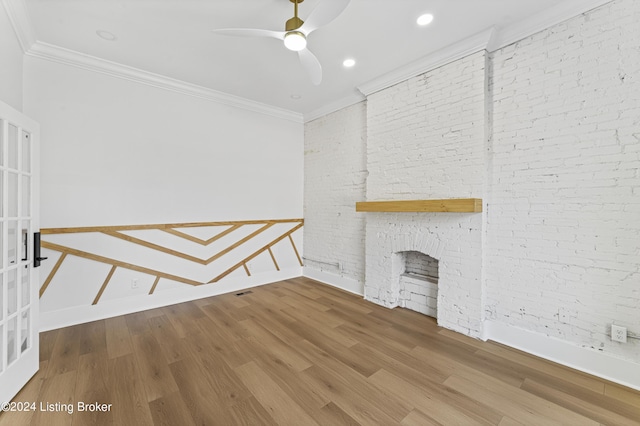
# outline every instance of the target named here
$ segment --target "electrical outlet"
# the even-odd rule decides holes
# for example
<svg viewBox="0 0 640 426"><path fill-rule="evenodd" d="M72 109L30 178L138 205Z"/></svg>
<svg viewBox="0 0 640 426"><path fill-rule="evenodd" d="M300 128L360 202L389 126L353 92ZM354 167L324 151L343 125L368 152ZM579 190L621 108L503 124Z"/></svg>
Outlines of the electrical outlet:
<svg viewBox="0 0 640 426"><path fill-rule="evenodd" d="M132 279L131 282L131 289L137 289L139 287L139 283L138 279Z"/></svg>
<svg viewBox="0 0 640 426"><path fill-rule="evenodd" d="M627 328L625 327L620 326L612 324L611 327L611 340L623 343L627 343Z"/></svg>

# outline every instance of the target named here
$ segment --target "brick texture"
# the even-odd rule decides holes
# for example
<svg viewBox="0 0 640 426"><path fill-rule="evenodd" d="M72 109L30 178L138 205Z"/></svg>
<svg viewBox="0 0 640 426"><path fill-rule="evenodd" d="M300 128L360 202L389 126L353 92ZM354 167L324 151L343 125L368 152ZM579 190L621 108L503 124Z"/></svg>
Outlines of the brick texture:
<svg viewBox="0 0 640 426"><path fill-rule="evenodd" d="M352 107L307 124L305 166L305 255L343 263L344 272L364 280L366 299L391 307L411 298L411 287L402 279L402 251L419 251L439 260L438 324L474 336L481 336L484 319L501 322L635 362L640 358L640 340L630 339L626 345L610 341L610 324L624 325L636 336L640 336L640 95L640 1L618 0L491 53L477 53L370 95L365 106ZM391 200L473 197L484 198L483 214L413 213L353 213L355 200Z"/></svg>
<svg viewBox="0 0 640 426"><path fill-rule="evenodd" d="M610 324L616 322L640 334L640 48L640 1L619 0L495 52L492 57L491 87L493 112L492 166L489 211L487 218L487 290L486 313L489 318L633 360L640 359L640 342L636 340L624 345L609 340Z"/></svg>
<svg viewBox="0 0 640 426"><path fill-rule="evenodd" d="M305 125L305 137L304 166L305 173L304 192L304 214L305 220L304 233L305 245L304 249L305 267L322 271L364 283L364 215L355 212L355 202L365 200L366 162L366 103L363 102L315 120Z"/></svg>

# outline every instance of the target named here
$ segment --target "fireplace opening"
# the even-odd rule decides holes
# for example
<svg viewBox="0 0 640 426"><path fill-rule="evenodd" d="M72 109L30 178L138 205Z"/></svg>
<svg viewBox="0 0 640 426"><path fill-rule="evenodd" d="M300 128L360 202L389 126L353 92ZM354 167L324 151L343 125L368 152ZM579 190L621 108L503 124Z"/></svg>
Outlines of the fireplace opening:
<svg viewBox="0 0 640 426"><path fill-rule="evenodd" d="M399 305L408 309L416 311L432 317L437 318L438 281L438 260L434 258L417 251L406 251L398 253L402 262L400 270L401 272L399 279L400 288Z"/></svg>

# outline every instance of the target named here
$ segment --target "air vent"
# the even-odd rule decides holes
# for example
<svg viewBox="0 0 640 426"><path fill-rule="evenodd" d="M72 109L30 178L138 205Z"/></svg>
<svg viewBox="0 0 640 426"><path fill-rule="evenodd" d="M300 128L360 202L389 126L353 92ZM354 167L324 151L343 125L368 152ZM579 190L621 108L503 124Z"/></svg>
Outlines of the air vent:
<svg viewBox="0 0 640 426"><path fill-rule="evenodd" d="M235 294L235 296L241 296L245 295L250 294L253 292L249 290L250 291L246 291Z"/></svg>

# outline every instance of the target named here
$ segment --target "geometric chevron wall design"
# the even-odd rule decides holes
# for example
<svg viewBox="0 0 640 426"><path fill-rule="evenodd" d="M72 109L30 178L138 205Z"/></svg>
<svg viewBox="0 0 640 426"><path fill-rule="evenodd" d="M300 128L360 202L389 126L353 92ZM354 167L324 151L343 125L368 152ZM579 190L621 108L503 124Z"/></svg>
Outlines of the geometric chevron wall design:
<svg viewBox="0 0 640 426"><path fill-rule="evenodd" d="M291 235L303 227L304 219L281 219L279 220L265 220L209 222L139 225L63 228L49 228L41 229L42 239L41 245L43 249L59 252L60 256L40 288L40 297L42 297L66 259L72 256L112 266L92 302L93 306L98 303L117 269L121 268L154 276L155 280L148 294L153 294L161 278L193 286L215 283L242 267L247 275L251 276L249 262L261 255L268 253L276 270L281 271L272 247L288 239L292 249L291 254L295 256L298 263L302 266L302 260ZM99 234L142 247L148 251L160 253L200 265L208 265L234 258L235 253L242 252L239 258L219 271L210 279L203 281L168 272L160 267L152 268L95 253L89 250L76 248L50 241L56 235ZM156 232L156 241L158 230L170 236L167 240L178 239L191 245L214 248L210 255L200 256L170 247L168 243L159 243L150 238L144 238L145 231ZM211 229L211 236L202 237L189 232L189 229L206 230ZM256 242L260 245L251 248Z"/></svg>

